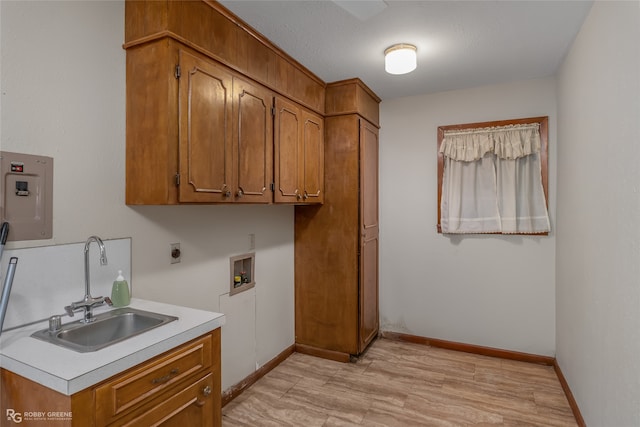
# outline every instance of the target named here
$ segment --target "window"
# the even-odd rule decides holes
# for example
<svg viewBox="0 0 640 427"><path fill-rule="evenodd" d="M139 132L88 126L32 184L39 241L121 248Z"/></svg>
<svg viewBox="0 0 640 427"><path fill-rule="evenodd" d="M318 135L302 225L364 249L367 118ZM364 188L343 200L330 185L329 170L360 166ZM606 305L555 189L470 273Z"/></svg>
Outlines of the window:
<svg viewBox="0 0 640 427"><path fill-rule="evenodd" d="M446 126L438 127L438 232L458 234L483 233L518 234L548 234L550 227L547 208L548 200L547 156L548 146L548 117L533 118Z"/></svg>

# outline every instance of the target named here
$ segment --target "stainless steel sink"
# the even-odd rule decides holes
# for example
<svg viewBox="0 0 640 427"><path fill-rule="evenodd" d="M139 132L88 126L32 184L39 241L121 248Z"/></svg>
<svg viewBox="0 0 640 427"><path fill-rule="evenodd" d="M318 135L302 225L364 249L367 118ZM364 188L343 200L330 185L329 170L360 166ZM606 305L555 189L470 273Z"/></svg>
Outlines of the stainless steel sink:
<svg viewBox="0 0 640 427"><path fill-rule="evenodd" d="M80 352L92 352L140 334L178 319L177 317L125 307L112 310L108 312L96 315L93 322L89 323L78 321L62 325L61 329L54 331L47 329L35 332L31 336L48 342Z"/></svg>

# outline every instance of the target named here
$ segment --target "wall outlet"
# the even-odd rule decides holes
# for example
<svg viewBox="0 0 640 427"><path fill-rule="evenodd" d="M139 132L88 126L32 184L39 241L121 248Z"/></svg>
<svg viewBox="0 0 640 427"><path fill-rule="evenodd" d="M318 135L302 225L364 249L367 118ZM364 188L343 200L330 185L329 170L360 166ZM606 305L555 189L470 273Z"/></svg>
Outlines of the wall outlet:
<svg viewBox="0 0 640 427"><path fill-rule="evenodd" d="M250 251L255 250L255 234L251 233L250 235L249 233L249 249Z"/></svg>
<svg viewBox="0 0 640 427"><path fill-rule="evenodd" d="M171 243L170 248L171 264L180 263L181 261L181 256L180 243Z"/></svg>

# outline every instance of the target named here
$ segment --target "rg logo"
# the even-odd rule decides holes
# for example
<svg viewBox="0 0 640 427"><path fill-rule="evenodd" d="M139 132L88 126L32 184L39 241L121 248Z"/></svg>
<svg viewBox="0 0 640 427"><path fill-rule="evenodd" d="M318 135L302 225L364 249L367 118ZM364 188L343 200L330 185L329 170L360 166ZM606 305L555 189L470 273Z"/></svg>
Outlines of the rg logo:
<svg viewBox="0 0 640 427"><path fill-rule="evenodd" d="M22 421L22 413L18 412L17 412L13 409L6 409L6 414L7 420L12 421L16 423L21 423Z"/></svg>

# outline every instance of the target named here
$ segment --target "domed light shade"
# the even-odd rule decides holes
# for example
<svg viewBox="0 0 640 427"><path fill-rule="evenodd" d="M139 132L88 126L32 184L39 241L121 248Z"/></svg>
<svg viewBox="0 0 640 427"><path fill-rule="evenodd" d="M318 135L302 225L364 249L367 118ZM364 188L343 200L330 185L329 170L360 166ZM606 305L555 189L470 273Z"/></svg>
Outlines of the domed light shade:
<svg viewBox="0 0 640 427"><path fill-rule="evenodd" d="M409 44L397 44L390 47L385 50L385 69L387 73L396 75L408 73L416 69L417 63L417 50L416 46Z"/></svg>

